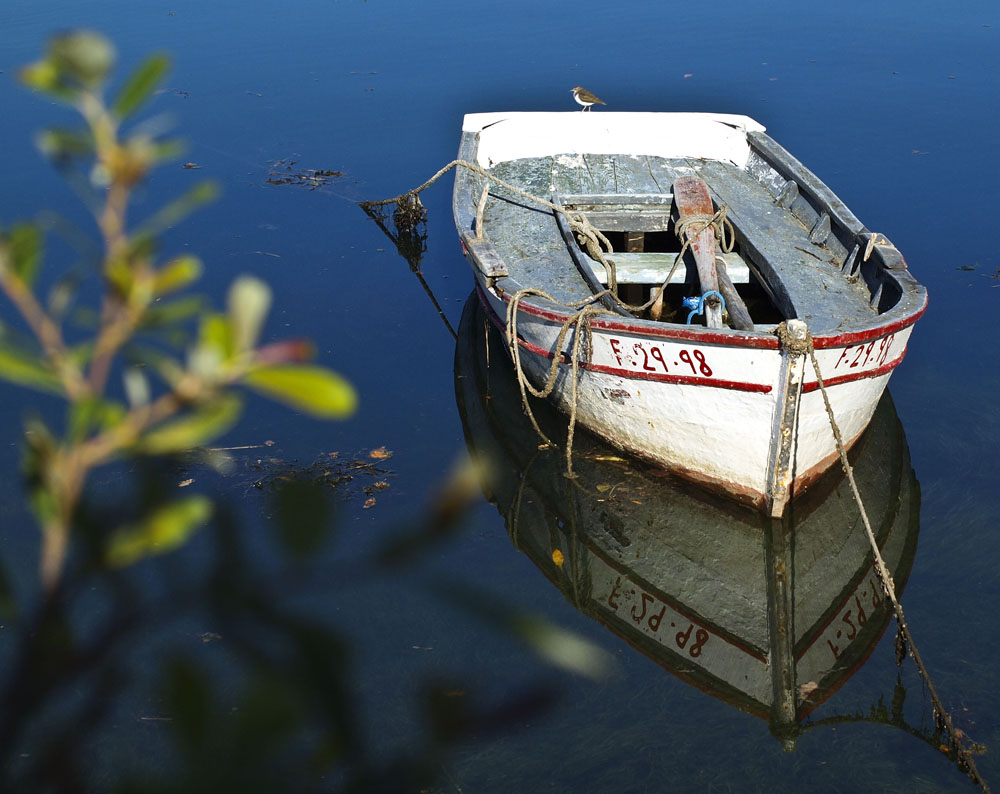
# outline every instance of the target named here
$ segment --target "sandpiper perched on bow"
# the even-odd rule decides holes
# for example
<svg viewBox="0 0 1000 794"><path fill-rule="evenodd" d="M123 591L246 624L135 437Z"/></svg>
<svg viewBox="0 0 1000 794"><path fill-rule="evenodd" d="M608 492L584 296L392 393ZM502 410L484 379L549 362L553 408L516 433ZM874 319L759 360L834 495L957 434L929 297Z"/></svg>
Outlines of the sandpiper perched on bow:
<svg viewBox="0 0 1000 794"><path fill-rule="evenodd" d="M572 91L575 101L582 106L582 111L586 111L590 109L593 104L600 104L604 105L608 104L589 91L580 86L575 86Z"/></svg>

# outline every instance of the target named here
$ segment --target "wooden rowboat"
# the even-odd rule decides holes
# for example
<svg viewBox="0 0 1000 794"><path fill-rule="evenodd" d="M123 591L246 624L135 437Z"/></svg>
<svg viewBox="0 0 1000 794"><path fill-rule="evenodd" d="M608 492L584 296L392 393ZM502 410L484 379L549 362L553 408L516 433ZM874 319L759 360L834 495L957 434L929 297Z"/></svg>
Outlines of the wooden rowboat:
<svg viewBox="0 0 1000 794"><path fill-rule="evenodd" d="M900 252L883 236L870 232L820 180L766 134L760 124L744 116L676 113L476 113L465 117L459 159L476 167L457 170L453 202L456 223L484 305L499 327L515 326L520 374L536 389L549 384L555 405L614 446L780 516L788 502L837 460L838 454L811 353L815 359L846 447L866 428L892 371L903 359L913 325L926 309L926 290L912 277ZM614 250L594 249L602 235ZM706 223L713 218L722 238Z"/></svg>

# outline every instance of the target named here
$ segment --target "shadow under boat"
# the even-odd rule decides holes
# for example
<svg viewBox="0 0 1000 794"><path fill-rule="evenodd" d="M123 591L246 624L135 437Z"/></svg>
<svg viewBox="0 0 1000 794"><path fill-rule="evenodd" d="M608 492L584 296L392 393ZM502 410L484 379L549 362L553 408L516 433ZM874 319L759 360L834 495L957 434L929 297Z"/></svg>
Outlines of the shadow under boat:
<svg viewBox="0 0 1000 794"><path fill-rule="evenodd" d="M483 489L502 514L514 547L527 554L573 605L686 682L769 722L772 732L790 748L808 714L840 688L867 659L890 622L893 612L877 578L868 536L848 483L839 467L830 470L778 520L713 497L654 468L621 458L617 452L579 428L574 439L574 479L566 478L563 449L540 447L540 440L523 411L518 386L503 339L473 294L466 304L459 329L455 361L456 394L469 449L489 473ZM903 430L890 397L885 393L868 428L848 456L881 551L900 595L912 566L918 537L920 496ZM566 419L543 401L533 401L531 410L551 439L565 439Z"/></svg>

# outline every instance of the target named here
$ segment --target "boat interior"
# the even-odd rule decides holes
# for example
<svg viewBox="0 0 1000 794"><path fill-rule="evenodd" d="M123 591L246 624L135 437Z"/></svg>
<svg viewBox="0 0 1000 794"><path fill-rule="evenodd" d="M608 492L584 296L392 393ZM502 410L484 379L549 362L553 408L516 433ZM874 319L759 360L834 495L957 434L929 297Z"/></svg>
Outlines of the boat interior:
<svg viewBox="0 0 1000 794"><path fill-rule="evenodd" d="M883 313L915 306L923 298L900 253L883 237L871 234L824 184L763 133L751 133L752 152L745 169L723 161L624 155L566 154L513 160L496 164L491 171L497 178L581 214L606 236L613 249L606 257L614 262L619 299L634 306L646 303L667 277L682 244L674 231L678 215L673 186L678 178L696 176L706 182L715 210L725 207L735 233L733 250L717 254L750 315L753 331L768 332L783 319L804 319L812 333L838 333L879 323ZM604 290L610 279L604 265L584 252L565 217L491 184L482 216L483 236L493 246L492 258L500 264L496 275L508 280L505 288L538 287L567 304ZM694 258L689 252L668 283L660 322L688 322L690 310L681 301L701 294ZM605 307L622 314L650 320L649 312L635 313L606 298ZM468 195L476 205L483 182L470 176ZM577 267L567 269L567 250Z"/></svg>

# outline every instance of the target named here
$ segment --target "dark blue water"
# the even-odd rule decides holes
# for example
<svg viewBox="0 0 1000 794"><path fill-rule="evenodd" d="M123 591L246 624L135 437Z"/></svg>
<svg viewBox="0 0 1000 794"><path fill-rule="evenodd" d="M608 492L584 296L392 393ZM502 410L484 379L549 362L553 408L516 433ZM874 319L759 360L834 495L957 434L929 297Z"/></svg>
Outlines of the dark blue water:
<svg viewBox="0 0 1000 794"><path fill-rule="evenodd" d="M608 110L701 110L749 114L831 186L869 227L892 238L930 294L930 307L890 385L921 491L920 540L903 603L933 678L958 726L990 751L977 760L987 781L1000 781L995 610L1000 591L995 450L1000 437L995 398L1000 386L993 340L1000 303L1000 268L993 231L997 174L995 76L1000 66L1000 13L994 3L803 3L695 5L576 3L313 0L297 2L6 2L0 6L0 148L0 224L51 208L84 225L88 218L31 144L34 130L67 121L65 111L19 88L14 71L38 55L47 34L80 24L103 30L116 42L126 68L156 49L170 52L175 67L147 113L165 115L189 144L181 162L162 169L140 197L139 216L206 176L222 183L222 199L165 235L164 250L196 252L207 264L203 288L219 304L235 275L251 272L270 282L276 295L267 337L307 336L316 341L319 360L348 377L361 394L361 408L349 422L321 423L260 400L222 444L277 443L267 454L307 463L335 451L349 457L383 445L391 450L389 486L366 511L357 492L338 506L341 551L357 555L428 504L430 493L468 453L454 388L454 340L407 264L354 202L391 196L417 185L454 157L464 112L573 109L569 88L580 83L608 101ZM435 791L975 791L941 752L899 729L857 721L809 729L787 754L763 721L683 682L574 609L528 559L514 550L495 506L475 503L458 534L402 574L364 577L311 589L302 606L348 634L355 649L354 690L372 752L389 755L421 743L420 687L427 676L447 677L491 704L540 681L555 695L552 708L514 720L507 730L462 743L440 765ZM452 576L473 581L499 603L530 608L592 640L615 658L614 673L601 683L556 672L506 635L428 592L433 583ZM36 530L23 509L15 471L25 393L0 385L1 541L8 574L29 594L38 551ZM447 180L423 195L430 216L422 273L454 328L472 284L452 226ZM100 779L137 761L129 749L165 743L156 696L123 702L110 721L88 733ZM814 716L866 714L880 697L891 700L896 678L890 629L862 668ZM235 476L214 486L257 522L269 512L257 491ZM903 670L909 720L926 728L930 709L911 665ZM268 183L293 169L330 169L343 175L320 187ZM156 641L207 654L191 637L212 628L193 622ZM54 243L53 258L70 253Z"/></svg>

